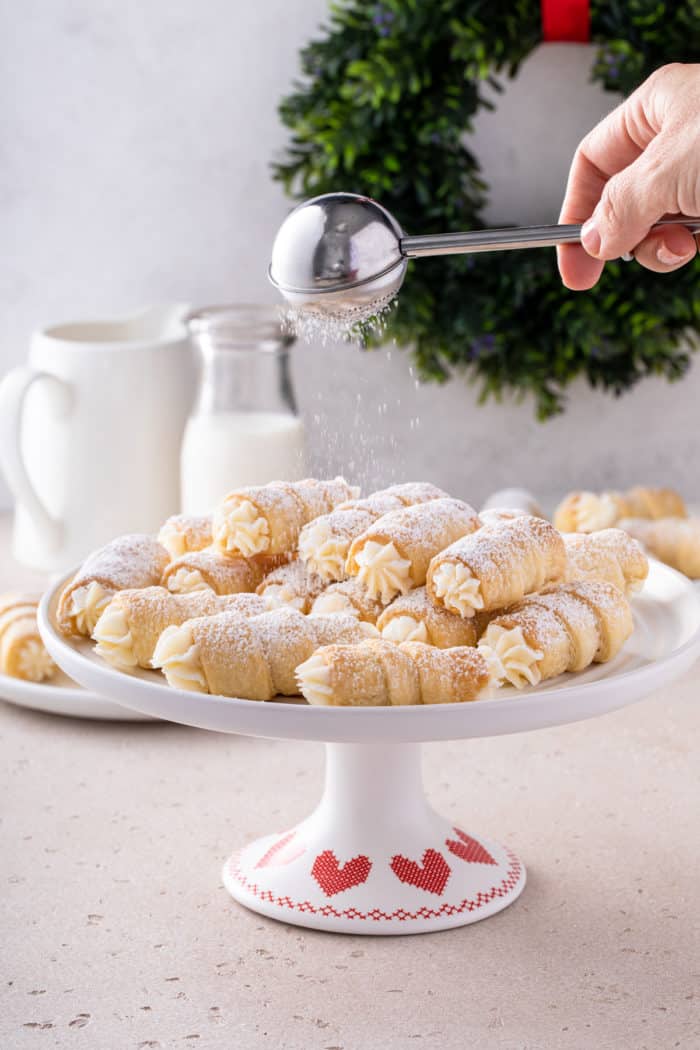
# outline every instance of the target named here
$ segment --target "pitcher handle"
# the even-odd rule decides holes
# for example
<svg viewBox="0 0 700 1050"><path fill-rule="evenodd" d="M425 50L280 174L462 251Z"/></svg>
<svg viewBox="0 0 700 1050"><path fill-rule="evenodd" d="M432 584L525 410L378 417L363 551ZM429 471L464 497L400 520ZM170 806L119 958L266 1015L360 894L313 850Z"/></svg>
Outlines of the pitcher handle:
<svg viewBox="0 0 700 1050"><path fill-rule="evenodd" d="M63 399L69 390L64 383L55 376L29 367L21 366L10 371L0 382L0 468L4 473L11 491L16 500L23 504L37 528L43 536L43 541L49 550L54 550L61 545L63 529L62 523L51 515L37 493L29 477L21 451L21 425L26 395L35 381L46 380L59 387Z"/></svg>

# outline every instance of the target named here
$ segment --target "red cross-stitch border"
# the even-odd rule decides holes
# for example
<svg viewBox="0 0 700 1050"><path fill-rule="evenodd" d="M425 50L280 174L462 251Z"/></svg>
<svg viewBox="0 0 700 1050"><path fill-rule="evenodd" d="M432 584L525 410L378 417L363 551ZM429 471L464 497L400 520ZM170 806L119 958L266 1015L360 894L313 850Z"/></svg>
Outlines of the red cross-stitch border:
<svg viewBox="0 0 700 1050"><path fill-rule="evenodd" d="M241 869L239 861L242 850L232 856L227 866L229 876L244 889L260 900L297 912L339 918L362 921L371 920L375 922L398 920L404 921L444 917L475 911L497 898L503 898L511 892L520 880L523 870L520 860L511 850L505 847L509 863L508 871L502 881L484 892L478 892L474 899L466 898L457 904L444 903L437 908L423 906L413 913L401 908L389 913L377 908L364 912L354 907L339 909L330 904L317 906L308 901L294 901L288 896L278 896L273 890L265 890L247 878Z"/></svg>

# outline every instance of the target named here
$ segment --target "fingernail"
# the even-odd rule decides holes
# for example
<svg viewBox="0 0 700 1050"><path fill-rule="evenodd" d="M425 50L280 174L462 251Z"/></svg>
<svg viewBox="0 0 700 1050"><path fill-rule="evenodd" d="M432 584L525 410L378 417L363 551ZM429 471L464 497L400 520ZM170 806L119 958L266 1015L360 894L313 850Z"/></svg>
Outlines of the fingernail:
<svg viewBox="0 0 700 1050"><path fill-rule="evenodd" d="M588 254L595 257L599 254L601 246L601 238L595 223L594 219L589 219L583 226L581 232L581 243Z"/></svg>
<svg viewBox="0 0 700 1050"><path fill-rule="evenodd" d="M692 257L693 252L689 252L684 254L678 254L674 252L668 247L666 243L662 242L657 249L656 255L658 260L664 265L675 266L687 261Z"/></svg>

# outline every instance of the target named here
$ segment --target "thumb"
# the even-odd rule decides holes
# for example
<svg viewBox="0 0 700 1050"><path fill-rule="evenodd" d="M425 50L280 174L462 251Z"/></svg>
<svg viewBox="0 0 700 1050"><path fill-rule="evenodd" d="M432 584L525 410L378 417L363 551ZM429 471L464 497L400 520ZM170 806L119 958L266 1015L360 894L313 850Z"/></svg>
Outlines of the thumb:
<svg viewBox="0 0 700 1050"><path fill-rule="evenodd" d="M607 181L592 216L583 226L581 239L586 252L597 259L610 260L632 251L647 235L652 225L666 214L675 211L674 202L678 197L676 184L677 170L672 163L664 136L660 133L636 160Z"/></svg>

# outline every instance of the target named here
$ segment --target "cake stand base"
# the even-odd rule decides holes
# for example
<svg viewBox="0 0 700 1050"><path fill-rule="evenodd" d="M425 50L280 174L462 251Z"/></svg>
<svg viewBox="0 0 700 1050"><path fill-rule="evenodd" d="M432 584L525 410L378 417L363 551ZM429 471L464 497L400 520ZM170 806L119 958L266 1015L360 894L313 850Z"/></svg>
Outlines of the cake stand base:
<svg viewBox="0 0 700 1050"><path fill-rule="evenodd" d="M223 881L230 894L242 905L276 920L327 931L356 934L387 935L433 932L476 922L508 907L523 890L526 878L523 864L508 848L458 827L436 814L426 800L422 784L419 743L328 743L325 788L321 802L311 816L290 831L261 838L235 853L223 868Z"/></svg>

